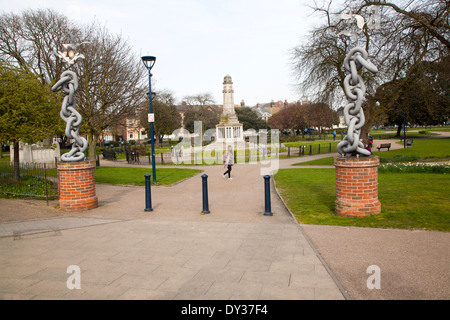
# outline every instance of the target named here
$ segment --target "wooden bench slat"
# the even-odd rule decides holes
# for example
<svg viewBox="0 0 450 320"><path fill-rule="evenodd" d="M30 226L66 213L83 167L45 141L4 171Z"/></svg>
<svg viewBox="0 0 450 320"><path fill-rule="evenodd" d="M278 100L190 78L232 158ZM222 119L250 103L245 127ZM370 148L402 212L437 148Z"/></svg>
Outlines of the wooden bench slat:
<svg viewBox="0 0 450 320"><path fill-rule="evenodd" d="M377 147L378 151L380 151L380 149L385 148L387 148L389 152L391 145L391 143L387 143L385 144L381 144L381 145Z"/></svg>

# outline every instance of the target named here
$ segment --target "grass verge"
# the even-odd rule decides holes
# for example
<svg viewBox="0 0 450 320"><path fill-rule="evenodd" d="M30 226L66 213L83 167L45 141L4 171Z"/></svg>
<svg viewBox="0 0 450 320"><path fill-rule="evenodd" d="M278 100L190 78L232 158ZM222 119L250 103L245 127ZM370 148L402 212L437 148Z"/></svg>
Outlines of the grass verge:
<svg viewBox="0 0 450 320"><path fill-rule="evenodd" d="M148 173L152 175L152 169L150 168L115 167L100 167L95 170L95 181L99 183L103 183L123 185L128 185L145 186L145 180L144 175ZM156 168L156 175L157 185L169 186L180 181L193 176L198 173L202 172L202 170L190 169L166 168ZM153 185L153 179L151 178L151 182Z"/></svg>
<svg viewBox="0 0 450 320"><path fill-rule="evenodd" d="M435 138L433 139L420 139L414 140L412 147L398 149L394 150L377 152L373 152L373 154L378 156L381 158L392 159L396 155L413 155L417 156L422 159L431 158L450 158L450 138ZM372 151L377 149L374 146ZM375 146L377 145L376 140L374 143Z"/></svg>
<svg viewBox="0 0 450 320"><path fill-rule="evenodd" d="M440 160L450 158L450 138L438 138L434 139L428 139L414 140L412 147L405 148L387 151L373 152L373 154L379 156L382 163L391 162L407 162L427 159ZM333 165L333 157L324 158L295 164L296 165ZM377 145L376 140L374 145ZM376 150L375 146L373 149Z"/></svg>
<svg viewBox="0 0 450 320"><path fill-rule="evenodd" d="M301 165L334 165L334 158L332 157L328 157L324 158L315 160L293 164L296 166Z"/></svg>

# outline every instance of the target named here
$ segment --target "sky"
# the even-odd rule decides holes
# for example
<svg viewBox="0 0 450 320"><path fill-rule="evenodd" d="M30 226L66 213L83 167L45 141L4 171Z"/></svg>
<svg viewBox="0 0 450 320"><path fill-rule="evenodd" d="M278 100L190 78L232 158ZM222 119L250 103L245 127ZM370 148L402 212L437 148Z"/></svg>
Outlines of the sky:
<svg viewBox="0 0 450 320"><path fill-rule="evenodd" d="M119 34L131 44L137 58L147 55L156 56L156 62L152 70L152 91L169 90L173 92L179 103L184 96L211 92L217 104L223 104L223 77L228 74L232 77L234 85L234 103L239 104L243 99L247 106L281 100L291 102L301 99L302 93L297 90L295 85L296 81L292 71L291 50L303 41L313 25L318 23L318 18L307 5L311 0L127 0L110 0L106 1L86 0L69 1L45 0L0 0L1 11L20 13L26 9L51 8L82 24L88 24L95 20L115 34Z"/></svg>

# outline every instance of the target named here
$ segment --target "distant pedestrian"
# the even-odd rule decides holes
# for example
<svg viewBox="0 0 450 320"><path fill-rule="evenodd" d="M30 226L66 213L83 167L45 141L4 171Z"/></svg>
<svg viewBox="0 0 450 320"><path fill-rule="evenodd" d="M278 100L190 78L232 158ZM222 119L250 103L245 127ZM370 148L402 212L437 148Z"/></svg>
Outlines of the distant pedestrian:
<svg viewBox="0 0 450 320"><path fill-rule="evenodd" d="M332 133L333 135L333 140L335 141L336 136L336 132L334 129Z"/></svg>
<svg viewBox="0 0 450 320"><path fill-rule="evenodd" d="M366 143L365 145L365 149L369 151L371 153L369 154L373 154L371 152L371 148L369 144Z"/></svg>
<svg viewBox="0 0 450 320"><path fill-rule="evenodd" d="M227 171L223 174L223 178L226 178L227 173L228 175L229 180L232 180L231 175L232 166L234 165L234 155L231 144L229 145L227 150L223 157L224 167L227 167Z"/></svg>

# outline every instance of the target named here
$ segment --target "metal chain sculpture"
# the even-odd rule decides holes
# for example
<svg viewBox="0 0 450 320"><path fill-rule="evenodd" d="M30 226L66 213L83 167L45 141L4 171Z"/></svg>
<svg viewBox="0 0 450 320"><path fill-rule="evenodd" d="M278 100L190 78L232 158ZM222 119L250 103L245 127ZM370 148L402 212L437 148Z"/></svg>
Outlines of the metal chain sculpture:
<svg viewBox="0 0 450 320"><path fill-rule="evenodd" d="M360 132L365 123L364 113L362 107L362 103L364 99L366 88L363 79L357 72L363 67L373 73L378 72L377 68L367 60L368 54L363 48L355 47L349 52L344 60L344 69L349 73L344 80L344 90L349 102L344 108L343 112L345 121L348 127L347 135L344 138L337 146L337 151L339 154L352 155L358 155L360 154L368 156L372 153L364 148L364 144L360 140Z"/></svg>
<svg viewBox="0 0 450 320"><path fill-rule="evenodd" d="M367 60L368 56L367 51L360 47L354 47L347 55L344 60L344 68L347 74L344 80L344 91L348 99L348 103L344 108L343 112L345 121L348 127L347 135L344 138L337 146L337 152L342 155L349 156L359 155L370 156L371 152L365 149L363 144L360 140L360 132L365 123L364 113L362 107L362 103L365 97L366 89L362 76L357 73L363 67L373 73L378 73L377 67ZM362 32L365 23L369 29L374 29L379 28L380 22L380 13L379 6L376 5L369 9L370 17L367 23L363 17L354 13L347 14L343 13L339 15L339 19L356 21L358 29L357 33L345 30L339 33L345 36L348 36L355 41L358 33Z"/></svg>
<svg viewBox="0 0 450 320"><path fill-rule="evenodd" d="M88 146L87 140L79 135L79 130L82 120L81 114L76 111L75 96L75 92L78 87L78 79L75 72L67 70L62 73L59 81L52 87L52 91L56 92L60 90L65 94L61 109L60 116L66 123L65 134L67 138L75 140L72 146L71 151L62 155L60 160L67 162L75 162L82 161L86 158L84 152L87 150ZM63 44L66 51L55 53L56 55L71 65L79 58L84 58L83 54L75 53L76 48L81 44L74 45L72 44Z"/></svg>

